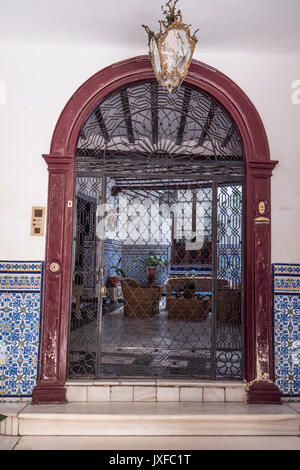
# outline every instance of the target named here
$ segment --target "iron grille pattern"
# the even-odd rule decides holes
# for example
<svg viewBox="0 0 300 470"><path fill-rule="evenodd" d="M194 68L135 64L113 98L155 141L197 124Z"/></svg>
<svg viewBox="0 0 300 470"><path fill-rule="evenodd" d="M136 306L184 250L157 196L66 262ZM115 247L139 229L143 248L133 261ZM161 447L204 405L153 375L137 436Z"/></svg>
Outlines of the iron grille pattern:
<svg viewBox="0 0 300 470"><path fill-rule="evenodd" d="M138 83L115 92L99 103L86 121L79 136L76 160L76 202L74 206L74 227L73 270L69 346L69 377L159 377L242 378L242 220L243 148L239 133L231 118L221 105L206 94L185 86L169 94L154 81ZM156 275L146 270L147 261L154 263L156 255L164 265L156 267Z"/></svg>

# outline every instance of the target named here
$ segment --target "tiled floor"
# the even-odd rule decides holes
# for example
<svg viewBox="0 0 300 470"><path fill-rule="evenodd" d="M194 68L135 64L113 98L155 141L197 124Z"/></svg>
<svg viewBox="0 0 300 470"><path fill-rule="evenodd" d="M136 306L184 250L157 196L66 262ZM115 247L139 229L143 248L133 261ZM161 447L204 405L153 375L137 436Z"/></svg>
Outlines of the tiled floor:
<svg viewBox="0 0 300 470"><path fill-rule="evenodd" d="M148 318L125 318L121 309L116 313L107 313L102 319L102 327L100 361L100 377L193 377L210 378L212 374L212 324L211 313L206 320L196 321L187 321L170 319L162 303L159 315ZM241 378L241 336L240 325L231 323L224 323L216 325L217 345L216 360L217 378ZM93 321L71 332L70 343L71 370L75 373L81 373L85 368L91 375L95 375L98 338L96 321Z"/></svg>
<svg viewBox="0 0 300 470"><path fill-rule="evenodd" d="M190 436L186 437L182 436L178 437L141 437L137 436L131 437L102 437L80 436L40 436L12 437L0 436L0 450L300 450L300 437L294 436L241 436L229 437L231 436L215 437L202 436L196 437Z"/></svg>
<svg viewBox="0 0 300 470"><path fill-rule="evenodd" d="M286 402L288 405L289 406L293 409L297 411L299 414L300 412L300 401L296 401L294 402Z"/></svg>
<svg viewBox="0 0 300 470"><path fill-rule="evenodd" d="M0 435L0 451L7 450L13 450L15 446L16 446L20 439L20 437L16 436L6 436Z"/></svg>

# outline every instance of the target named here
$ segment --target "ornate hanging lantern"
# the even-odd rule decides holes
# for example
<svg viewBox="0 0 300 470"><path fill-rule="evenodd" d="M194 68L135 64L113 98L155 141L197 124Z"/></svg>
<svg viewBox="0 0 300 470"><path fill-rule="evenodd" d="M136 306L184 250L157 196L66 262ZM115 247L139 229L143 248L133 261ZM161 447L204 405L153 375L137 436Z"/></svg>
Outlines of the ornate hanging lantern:
<svg viewBox="0 0 300 470"><path fill-rule="evenodd" d="M181 11L179 10L176 12L175 8L178 0L170 0L166 3L166 7L161 7L166 19L159 21L160 25L160 32L157 34L150 30L148 26L142 25L148 33L149 45L149 55L157 79L160 84L170 92L176 87L179 87L186 76L191 63L192 58L197 39L195 35L198 29L192 36L190 32L191 25L187 25L183 23Z"/></svg>

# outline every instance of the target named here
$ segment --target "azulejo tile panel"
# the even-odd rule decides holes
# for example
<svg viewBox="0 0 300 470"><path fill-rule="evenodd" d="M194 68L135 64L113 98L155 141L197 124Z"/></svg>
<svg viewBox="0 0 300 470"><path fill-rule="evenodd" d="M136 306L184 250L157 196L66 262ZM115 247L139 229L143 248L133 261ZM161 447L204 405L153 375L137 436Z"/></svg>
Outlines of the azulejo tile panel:
<svg viewBox="0 0 300 470"><path fill-rule="evenodd" d="M21 398L30 397L36 382L38 370L38 359L40 339L41 307L43 272L43 262L18 262L6 261L0 263L0 400L8 401Z"/></svg>
<svg viewBox="0 0 300 470"><path fill-rule="evenodd" d="M300 396L300 265L292 264L275 264L273 267L274 309L274 329L275 351L275 370L276 382L280 389L283 396Z"/></svg>

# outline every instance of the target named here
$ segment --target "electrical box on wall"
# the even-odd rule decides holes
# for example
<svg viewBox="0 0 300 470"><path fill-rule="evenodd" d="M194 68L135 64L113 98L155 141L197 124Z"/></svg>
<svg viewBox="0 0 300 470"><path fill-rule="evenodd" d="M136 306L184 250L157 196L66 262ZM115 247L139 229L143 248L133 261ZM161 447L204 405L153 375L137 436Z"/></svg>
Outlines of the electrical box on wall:
<svg viewBox="0 0 300 470"><path fill-rule="evenodd" d="M44 235L44 231L45 211L45 207L34 207L32 208L31 227L31 235L34 236L42 236Z"/></svg>

